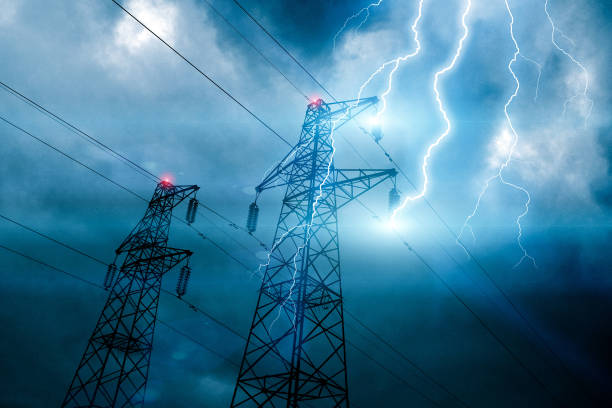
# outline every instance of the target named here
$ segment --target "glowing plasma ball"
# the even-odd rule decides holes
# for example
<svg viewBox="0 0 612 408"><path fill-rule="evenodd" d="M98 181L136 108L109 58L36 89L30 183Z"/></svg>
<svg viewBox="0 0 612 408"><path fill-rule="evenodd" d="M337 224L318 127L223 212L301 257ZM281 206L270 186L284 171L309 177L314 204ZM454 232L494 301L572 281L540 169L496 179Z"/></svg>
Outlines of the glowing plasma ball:
<svg viewBox="0 0 612 408"><path fill-rule="evenodd" d="M507 125L511 132L512 136L512 143L507 153L505 160L498 169L497 173L486 180L480 193L473 211L466 219L457 239L457 243L463 247L460 240L465 229L469 229L474 238L474 233L469 223L476 214L479 208L482 198L487 191L490 185L495 179L499 179L501 183L521 192L526 196L526 200L524 204L524 210L517 218L515 222L518 228L517 243L522 253L521 257L514 267L518 267L525 259L529 259L537 269L537 265L534 258L527 252L522 243L522 228L521 221L528 213L531 200L529 192L523 187L505 180L502 172L508 167L512 159L518 140L518 134L515 129L508 111L509 107L518 94L520 87L520 82L512 67L516 61L521 52L514 34L514 18L507 0L504 0L507 11L510 17L510 35L514 45L515 49L514 53L507 66L508 70L511 74L515 83L514 91L504 105L504 114L506 118Z"/></svg>

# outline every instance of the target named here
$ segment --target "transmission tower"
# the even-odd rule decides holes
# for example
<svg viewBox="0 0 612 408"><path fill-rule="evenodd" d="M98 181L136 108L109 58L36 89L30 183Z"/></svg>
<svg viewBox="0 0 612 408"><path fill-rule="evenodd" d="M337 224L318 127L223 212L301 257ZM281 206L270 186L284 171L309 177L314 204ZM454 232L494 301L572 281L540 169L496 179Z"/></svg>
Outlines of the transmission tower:
<svg viewBox="0 0 612 408"><path fill-rule="evenodd" d="M337 210L387 179L391 179L395 187L396 170L392 169L336 169L333 162L333 132L361 112L377 103L378 98L373 97L360 100L326 103L319 99L308 105L299 141L276 167L271 170L256 188L257 195L270 188L286 186L285 194L269 259L264 273L257 303L232 400L231 407L348 407L347 375L337 221ZM249 208L247 228L254 232L259 210L255 201Z"/></svg>
<svg viewBox="0 0 612 408"><path fill-rule="evenodd" d="M109 295L61 407L143 407L162 279L163 275L182 261L188 260L192 253L187 250L168 247L168 237L173 208L198 190L198 186L175 186L163 180L157 186L144 216L116 251L116 258L124 253L125 258L118 272L114 262L110 265L105 281L105 287L110 290ZM184 265L177 289L179 296L184 294L190 266ZM187 219L193 221L196 205L194 196L190 202Z"/></svg>

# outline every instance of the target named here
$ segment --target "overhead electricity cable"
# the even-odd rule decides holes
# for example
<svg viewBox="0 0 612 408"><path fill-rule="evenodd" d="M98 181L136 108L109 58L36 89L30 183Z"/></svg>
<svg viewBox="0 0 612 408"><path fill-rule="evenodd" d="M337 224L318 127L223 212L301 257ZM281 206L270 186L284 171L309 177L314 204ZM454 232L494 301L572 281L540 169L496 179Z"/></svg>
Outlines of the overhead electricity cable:
<svg viewBox="0 0 612 408"><path fill-rule="evenodd" d="M388 341L362 321L354 314L345 308L344 310L358 325L362 327L379 341L400 357L427 379L441 389L459 403L461 406L469 408L469 405L462 400L445 386L439 382L419 367L416 363L395 347Z"/></svg>
<svg viewBox="0 0 612 408"><path fill-rule="evenodd" d="M189 309L206 317L236 336L246 341L246 337L219 319L215 317L198 306L177 295L172 292L162 288L161 291L183 302ZM347 344L372 361L381 368L411 389L416 393L434 405L439 406L439 404L410 384L404 379L365 351L347 340ZM78 249L70 245L49 236L35 229L18 222L6 216L0 215L0 217L40 236L103 265L107 265L105 262ZM2 245L0 245L1 248L35 262L79 280L83 282L104 290L103 286L76 275L20 252ZM167 324L163 323L172 330L207 349L207 350L235 366L237 366L237 364L197 341L190 336Z"/></svg>
<svg viewBox="0 0 612 408"><path fill-rule="evenodd" d="M548 343L539 333L526 317L493 278L487 270L482 264L459 238L458 236L426 197L423 197L424 201L434 214L449 232L462 247L477 266L494 286L528 328L538 339L548 352L554 356L559 361L566 372L577 382L578 382L576 377L557 353L552 348ZM299 61L250 13L244 8L238 0L232 1L269 37L310 77L311 77L317 85L335 101L337 99L307 70L303 64ZM416 186L410 179L404 171L379 141L374 141L388 159L412 187L417 190ZM349 142L349 144L359 157L365 161L362 155L358 153L356 148ZM361 128L364 133L368 134L370 133Z"/></svg>
<svg viewBox="0 0 612 408"><path fill-rule="evenodd" d="M160 181L160 178L147 170L135 162L105 144L98 138L94 137L68 121L59 115L49 110L21 92L15 89L4 82L0 81L0 87L38 111L44 114L71 131L93 144L99 147L104 151L111 154L112 157L119 159L130 166L128 167L144 175L150 180L156 183ZM260 246L267 248L265 244L258 238L246 230L245 228L241 227L228 218L204 203L200 201L199 206L210 212L225 221L232 228L241 230L257 241ZM243 248L245 246L224 231L220 230L224 233L232 240Z"/></svg>
<svg viewBox="0 0 612 408"><path fill-rule="evenodd" d="M25 134L31 137L55 151L60 154L85 168L102 178L127 192L135 196L140 199L149 202L145 198L126 187L118 183L101 173L89 166L80 161L56 147L43 140L10 121L4 117L0 116L0 120L4 121L4 122Z"/></svg>
<svg viewBox="0 0 612 408"><path fill-rule="evenodd" d="M127 187L113 180L96 170L54 146L36 136L5 118L0 115L0 119L11 126L41 143L67 158L83 167L116 186L129 193L141 200L148 203L148 200ZM241 261L230 253L217 243L198 229L192 225L188 224L182 219L173 215L173 218L187 225L199 235L203 239L209 242L227 256L243 267L246 271L251 271L251 269Z"/></svg>
<svg viewBox="0 0 612 408"><path fill-rule="evenodd" d="M22 257L31 261L80 281L86 284L102 290L105 290L103 286L94 282L52 265L39 259L35 258L24 253L0 244L0 248L6 251ZM157 321L177 334L185 338L230 364L235 366L239 365L210 347L209 347L170 324L158 318Z"/></svg>
<svg viewBox="0 0 612 408"><path fill-rule="evenodd" d="M115 0L110 0L134 20L154 36L171 50L184 61L193 68L217 88L238 105L256 120L286 144L291 147L292 146L288 141L272 128L261 118L248 108L228 91L225 89L210 76L204 72L192 62L166 41L125 8L124 8L122 4Z"/></svg>
<svg viewBox="0 0 612 408"><path fill-rule="evenodd" d="M275 43L313 80L321 89L335 101L337 100L325 87L325 86L314 77L297 58L296 59L290 51L286 48L264 27L252 14L247 11L239 1L233 0L236 5L271 39Z"/></svg>
<svg viewBox="0 0 612 408"><path fill-rule="evenodd" d="M0 85L3 89L26 103L74 133L106 152L121 160L130 167L144 175L146 177L156 182L160 180L157 176L120 153L103 143L98 139L93 137L87 133L68 122L58 115L50 111L41 105L0 80Z"/></svg>
<svg viewBox="0 0 612 408"><path fill-rule="evenodd" d="M203 0L214 12L217 16L223 20L233 31L237 33L240 38L244 41L269 65L279 74L301 95L307 100L311 99L292 81L268 58L233 24L208 0Z"/></svg>
<svg viewBox="0 0 612 408"><path fill-rule="evenodd" d="M424 258L418 251L400 236L399 232L395 231L400 240L418 259L443 285L455 298L478 322L489 334L511 357L518 365L526 371L529 376L555 400L560 405L566 405L554 395L543 382L518 356L491 328L463 299L446 281Z"/></svg>

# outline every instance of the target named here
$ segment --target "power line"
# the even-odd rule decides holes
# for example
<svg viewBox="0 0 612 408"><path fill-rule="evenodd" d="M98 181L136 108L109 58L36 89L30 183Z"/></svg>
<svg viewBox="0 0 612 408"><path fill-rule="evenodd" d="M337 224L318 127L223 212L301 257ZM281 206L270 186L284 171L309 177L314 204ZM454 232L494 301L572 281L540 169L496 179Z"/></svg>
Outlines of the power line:
<svg viewBox="0 0 612 408"><path fill-rule="evenodd" d="M308 71L303 64L294 57L292 53L279 42L258 20L250 13L245 9L239 1L233 0L233 1L242 11L244 13L273 41L309 76L317 85L335 101L337 101L335 97Z"/></svg>
<svg viewBox="0 0 612 408"><path fill-rule="evenodd" d="M248 38L239 31L237 27L230 22L219 10L214 7L212 3L208 0L203 0L214 12L221 19L238 34L239 37L244 41L268 64L288 82L295 90L307 100L311 99L276 66L273 62L262 53Z"/></svg>
<svg viewBox="0 0 612 408"><path fill-rule="evenodd" d="M292 146L289 142L272 128L264 121L241 102L228 91L219 84L173 47L141 21L126 9L116 0L110 0L134 20L153 35L171 50L210 82L217 88L249 114L261 124L286 144Z"/></svg>
<svg viewBox="0 0 612 408"><path fill-rule="evenodd" d="M111 179L89 166L80 161L56 147L43 140L29 132L12 122L5 118L0 115L0 120L4 121L4 122L25 134L29 136L53 150L76 163L87 169L102 178L118 187L142 200L147 201L146 199L128 188Z"/></svg>
<svg viewBox="0 0 612 408"><path fill-rule="evenodd" d="M418 252L395 231L400 240L419 260L444 286L453 296L458 301L462 304L479 323L504 349L528 374L531 378L551 396L555 401L561 405L565 405L557 398L539 378L512 350L490 327L459 295L425 259L422 255Z"/></svg>
<svg viewBox="0 0 612 408"><path fill-rule="evenodd" d="M105 266L109 265L107 263L94 256L88 254L76 248L64 243L34 229L29 227L6 216L0 213L0 218L1 218L18 226L42 237L66 248L90 259Z"/></svg>
<svg viewBox="0 0 612 408"><path fill-rule="evenodd" d="M565 370L577 382L576 378L560 357L548 344L541 336L520 310L516 306L507 295L495 281L484 267L459 238L425 196L424 201L440 221L456 240L465 249L469 256L477 265L510 305L520 318L535 335L549 352L553 354L560 362ZM246 10L238 0L232 0L249 18L291 58L317 85L335 101L337 101L335 97L305 68L303 64L294 57L251 13ZM382 145L380 142L376 142L383 153L415 190L418 189L403 170ZM349 142L349 144L356 154L365 161L365 159L358 153L356 148Z"/></svg>
<svg viewBox="0 0 612 408"><path fill-rule="evenodd" d="M427 198L422 197L426 204L446 229L481 271L487 279L497 290L531 333L535 335L539 342L561 365L566 374L580 387L587 398L592 399L583 384L569 368L563 360L540 334L512 300L491 275L490 273L459 237ZM415 191L419 190L399 165L390 155L378 140L377 145L388 159ZM476 286L477 286L470 276L450 253L439 244L445 252L472 282ZM481 289L481 294L486 295Z"/></svg>
<svg viewBox="0 0 612 408"><path fill-rule="evenodd" d="M77 135L108 153L121 160L131 168L138 171L146 177L154 181L159 181L159 177L158 177L149 171L100 141L87 133L68 122L58 115L50 111L36 102L0 80L0 85L3 89L26 103L35 109L39 111Z"/></svg>
<svg viewBox="0 0 612 408"><path fill-rule="evenodd" d="M455 394L446 387L424 371L417 364L396 348L388 341L386 340L362 321L354 314L345 308L344 311L363 328L392 351L399 356L422 375L458 402L463 406L469 408L469 405L462 400Z"/></svg>
<svg viewBox="0 0 612 408"><path fill-rule="evenodd" d="M31 261L37 263L50 269L61 273L88 285L95 287L102 290L105 290L103 286L94 282L69 272L63 269L54 266L39 259L35 258L16 250L0 244L0 247L8 252L15 254ZM206 350L232 365L238 366L236 363L204 344L168 323L158 318L157 321L176 333L181 336L186 338Z"/></svg>
<svg viewBox="0 0 612 408"><path fill-rule="evenodd" d="M192 303L170 291L162 288L162 292L175 298L182 302L191 310L204 316L215 323L224 328L234 335L246 341L246 337L228 325L200 307ZM53 242L103 265L108 266L107 263L76 248L39 231L0 214L0 217L44 238ZM347 344L372 361L395 378L407 386L423 398L438 406L439 404L408 383L408 382L362 349L347 340ZM104 288L100 285L51 265L25 254L7 247L0 245L1 248L21 256L86 283L104 290ZM200 343L196 340L174 328L166 324L172 330L197 343L219 357L229 362L233 365L238 365ZM423 371L415 365L422 373Z"/></svg>
<svg viewBox="0 0 612 408"><path fill-rule="evenodd" d="M409 383L404 379L396 373L381 363L376 359L364 350L358 347L354 344L348 341L347 342L350 346L358 352L374 363L394 378L409 388L421 397L426 400L434 406L441 407L439 403L429 397L417 388Z"/></svg>
<svg viewBox="0 0 612 408"><path fill-rule="evenodd" d="M6 91L24 102L33 108L44 114L85 140L99 147L107 153L112 153L111 156L122 161L127 164L131 164L128 167L144 175L149 179L157 183L160 179L138 164L105 144L98 138L91 135L65 119L58 114L51 111L24 94L5 83L0 80L0 86ZM200 201L199 205L206 210L225 221L231 227L245 232L261 246L267 249L266 245L258 238L246 230L245 228L238 225L230 219L204 203ZM244 247L241 243L222 230L228 237L242 247Z"/></svg>
<svg viewBox="0 0 612 408"><path fill-rule="evenodd" d="M87 165L56 147L43 140L10 121L1 116L0 119L16 129L29 136L60 154L92 172L102 178L143 201L148 203L148 200L127 187L111 179L98 171ZM199 235L203 239L209 242L218 249L249 272L251 269L213 240L198 229L192 225L190 225L180 218L174 216L172 217L187 225Z"/></svg>

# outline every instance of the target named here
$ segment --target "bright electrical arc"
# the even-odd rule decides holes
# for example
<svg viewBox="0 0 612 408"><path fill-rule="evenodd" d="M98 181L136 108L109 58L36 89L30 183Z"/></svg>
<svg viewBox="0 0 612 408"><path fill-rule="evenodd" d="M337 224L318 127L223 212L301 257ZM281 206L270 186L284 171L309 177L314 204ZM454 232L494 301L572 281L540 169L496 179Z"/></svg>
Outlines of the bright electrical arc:
<svg viewBox="0 0 612 408"><path fill-rule="evenodd" d="M452 59L448 65L435 73L433 87L438 108L443 117L446 127L444 131L428 148L423 160L421 170L424 179L422 189L414 195L406 197L399 206L395 208L391 216L392 224L397 214L405 208L408 203L419 199L425 196L429 182L427 169L432 152L448 135L452 129L450 120L442 102L438 86L440 77L446 73L453 70L458 60L462 53L464 43L469 34L469 29L466 23L467 18L471 9L472 1L468 0L464 11L461 18L461 24L463 28L463 34L459 41L458 46Z"/></svg>
<svg viewBox="0 0 612 408"><path fill-rule="evenodd" d="M474 233L469 223L476 214L479 208L482 198L487 191L492 181L499 179L501 183L521 192L526 196L526 200L524 204L524 210L517 218L515 222L518 228L517 243L522 253L521 257L514 267L518 267L525 259L529 259L537 269L537 265L535 260L526 250L522 243L522 237L523 233L522 228L521 221L528 213L531 200L529 192L523 187L505 180L502 172L508 167L511 161L518 142L518 134L514 127L508 111L509 107L517 96L520 88L520 82L512 66L516 61L521 52L517 41L514 35L514 17L509 5L508 0L504 0L505 6L510 18L510 35L515 48L513 55L508 64L507 69L511 74L515 83L515 87L513 92L504 105L504 113L508 127L512 133L513 141L505 160L501 165L495 175L490 177L485 181L484 186L479 195L475 206L472 212L466 219L457 239L457 243L463 247L460 240L465 229L469 229L474 238Z"/></svg>

